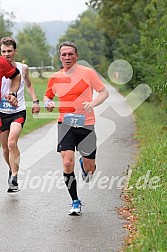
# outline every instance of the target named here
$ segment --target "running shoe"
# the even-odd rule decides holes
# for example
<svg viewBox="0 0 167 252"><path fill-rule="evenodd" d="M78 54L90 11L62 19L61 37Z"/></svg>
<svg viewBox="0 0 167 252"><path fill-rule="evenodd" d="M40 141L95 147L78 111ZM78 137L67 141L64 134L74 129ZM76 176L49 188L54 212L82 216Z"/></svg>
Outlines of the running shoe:
<svg viewBox="0 0 167 252"><path fill-rule="evenodd" d="M10 180L10 179L12 175L12 173L10 169L9 168L8 179L8 184Z"/></svg>
<svg viewBox="0 0 167 252"><path fill-rule="evenodd" d="M72 203L72 208L70 209L68 214L71 215L76 216L80 216L82 214L81 209L81 202L78 198L76 201L75 199Z"/></svg>
<svg viewBox="0 0 167 252"><path fill-rule="evenodd" d="M82 172L82 179L87 183L89 183L91 180L93 175L92 172L88 172L88 173L84 170L82 157L80 157L79 161L81 170Z"/></svg>
<svg viewBox="0 0 167 252"><path fill-rule="evenodd" d="M17 192L18 190L17 176L12 176L12 174L8 180L8 183L9 187L7 192Z"/></svg>

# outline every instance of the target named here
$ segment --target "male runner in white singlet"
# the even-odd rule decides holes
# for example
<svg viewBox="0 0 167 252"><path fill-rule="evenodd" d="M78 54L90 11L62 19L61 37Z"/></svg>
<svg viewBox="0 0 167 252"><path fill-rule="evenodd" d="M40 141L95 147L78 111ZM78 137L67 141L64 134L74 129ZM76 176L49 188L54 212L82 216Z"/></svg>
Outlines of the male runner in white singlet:
<svg viewBox="0 0 167 252"><path fill-rule="evenodd" d="M14 107L4 98L9 92L10 80L3 77L2 79L1 96L2 98L0 104L0 116L1 122L0 126L1 138L3 153L4 158L9 167L9 176L8 181L9 187L8 192L13 192L18 191L18 182L17 180L19 168L20 153L18 147L18 139L22 130L26 117L26 108L24 94L24 87L26 84L27 90L33 101L32 113L39 113L40 109L39 104L39 100L37 100L29 75L28 69L28 65L20 63L15 61L15 56L17 51L16 47L16 43L14 39L9 37L5 37L0 40L1 55L18 68L20 72L21 76L21 80L20 87L16 95L18 102L18 106Z"/></svg>

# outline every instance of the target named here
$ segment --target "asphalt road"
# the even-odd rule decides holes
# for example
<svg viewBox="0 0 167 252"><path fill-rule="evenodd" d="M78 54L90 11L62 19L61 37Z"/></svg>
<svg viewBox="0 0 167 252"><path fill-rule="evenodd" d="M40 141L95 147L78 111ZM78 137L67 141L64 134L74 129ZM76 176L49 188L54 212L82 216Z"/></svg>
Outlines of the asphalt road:
<svg viewBox="0 0 167 252"><path fill-rule="evenodd" d="M96 129L98 137L97 170L91 183L85 184L82 180L79 168L79 154L76 152L76 173L78 184L79 196L83 204L81 216L69 216L68 211L70 207L71 201L63 181L61 160L60 155L56 152L57 138L57 128L56 123L51 123L18 140L21 152L21 161L19 179L20 191L9 195L6 191L8 186L7 183L8 170L2 156L2 149L0 152L0 164L1 170L0 185L0 225L1 229L0 244L0 252L8 251L13 252L89 252L96 251L101 252L118 251L123 244L123 238L127 235L127 231L121 227L126 222L117 215L116 208L124 204L120 197L122 189L122 182L125 182L125 176L128 166L132 165L135 159L136 147L133 137L135 130L135 123L132 115L126 116L119 115L119 113L112 109L112 103L116 104L126 110L128 108L125 102L120 101L118 96L110 89L111 94L110 99L96 109Z"/></svg>

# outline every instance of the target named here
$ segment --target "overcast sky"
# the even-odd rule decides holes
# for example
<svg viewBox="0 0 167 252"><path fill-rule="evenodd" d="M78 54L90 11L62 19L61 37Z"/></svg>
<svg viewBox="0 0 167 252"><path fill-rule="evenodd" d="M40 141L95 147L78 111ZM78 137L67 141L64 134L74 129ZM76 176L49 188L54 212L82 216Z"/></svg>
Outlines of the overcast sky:
<svg viewBox="0 0 167 252"><path fill-rule="evenodd" d="M86 0L0 0L0 9L5 11L8 12L12 12L12 10L16 17L15 21L21 21L40 22L44 21L61 20L68 21L75 20L78 16L80 14L88 8L85 4Z"/></svg>

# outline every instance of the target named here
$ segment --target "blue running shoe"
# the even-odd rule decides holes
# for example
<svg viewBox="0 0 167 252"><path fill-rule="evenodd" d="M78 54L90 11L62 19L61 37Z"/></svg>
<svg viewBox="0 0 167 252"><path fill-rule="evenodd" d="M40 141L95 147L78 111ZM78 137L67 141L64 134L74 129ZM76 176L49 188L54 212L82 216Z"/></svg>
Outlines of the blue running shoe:
<svg viewBox="0 0 167 252"><path fill-rule="evenodd" d="M75 199L72 203L72 208L70 209L68 214L71 215L76 216L80 216L82 214L81 209L81 202L78 198L76 201Z"/></svg>
<svg viewBox="0 0 167 252"><path fill-rule="evenodd" d="M87 172L89 173L85 172L83 165L83 161L81 156L79 160L82 173L82 179L87 183L89 183L91 180L93 175L92 172Z"/></svg>

